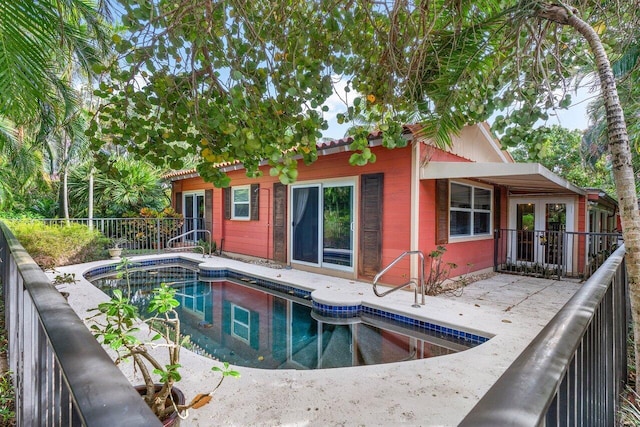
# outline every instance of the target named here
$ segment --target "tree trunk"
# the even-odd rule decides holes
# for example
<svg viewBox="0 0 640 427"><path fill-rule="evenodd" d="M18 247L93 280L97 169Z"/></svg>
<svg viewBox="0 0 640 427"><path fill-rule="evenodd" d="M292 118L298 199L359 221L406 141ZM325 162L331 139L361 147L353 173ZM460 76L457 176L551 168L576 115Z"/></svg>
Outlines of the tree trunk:
<svg viewBox="0 0 640 427"><path fill-rule="evenodd" d="M68 176L67 172L68 158L67 160L68 154L67 132L63 129L62 134L63 151L62 176L63 180L62 185L62 205L64 217L69 224L69 217L68 194Z"/></svg>
<svg viewBox="0 0 640 427"><path fill-rule="evenodd" d="M92 166L89 174L89 178L88 201L88 210L89 228L93 230L93 208L94 204L93 202L94 180L94 170Z"/></svg>
<svg viewBox="0 0 640 427"><path fill-rule="evenodd" d="M626 262L629 284L629 289L634 336L634 348L636 372L640 372L640 217L628 134L622 108L619 100L614 77L609 60L599 37L593 28L575 15L575 11L558 5L548 5L539 13L540 17L565 25L571 26L585 38L593 52L599 77L607 120L607 128L608 146L612 161L613 174L620 211L622 230L626 251ZM636 381L636 391L640 393L640 381Z"/></svg>

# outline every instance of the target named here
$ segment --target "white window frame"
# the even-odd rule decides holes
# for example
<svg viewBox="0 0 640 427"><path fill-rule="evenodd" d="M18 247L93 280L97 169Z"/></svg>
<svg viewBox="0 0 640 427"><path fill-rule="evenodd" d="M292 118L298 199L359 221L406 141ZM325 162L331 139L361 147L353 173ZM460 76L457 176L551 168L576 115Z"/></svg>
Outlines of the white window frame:
<svg viewBox="0 0 640 427"><path fill-rule="evenodd" d="M242 186L235 186L231 188L231 219L238 220L250 220L251 216L251 185L244 185ZM239 190L247 190L248 200L245 202L235 202L235 192ZM246 216L242 215L236 215L236 205L244 205L246 204L248 208Z"/></svg>
<svg viewBox="0 0 640 427"><path fill-rule="evenodd" d="M301 181L289 186L288 200L289 218L293 218L293 194L295 188L316 187L319 189L319 215L318 222L323 225L318 227L318 251L319 255L317 263L311 263L293 258L293 244L294 246L292 224L289 225L288 250L289 262L296 264L342 271L351 273L356 272L358 256L357 247L358 213L359 189L358 182L356 177L346 177L344 178L326 179L322 181ZM323 200L323 189L330 187L344 187L347 186L352 186L352 201L351 206L352 216L351 229L352 233L351 238L352 262L352 266L345 266L322 261L324 221L322 214L324 209Z"/></svg>
<svg viewBox="0 0 640 427"><path fill-rule="evenodd" d="M244 308L235 304L231 303L231 335L239 340L244 342L250 345L251 333L251 311ZM237 319L236 316L236 311L246 312L247 323ZM243 336L236 333L236 326L238 326L241 328L246 329L247 333L246 338Z"/></svg>
<svg viewBox="0 0 640 427"><path fill-rule="evenodd" d="M492 237L493 221L493 187L476 185L468 183L454 181L450 181L449 196L449 239L454 240L460 240ZM451 235L451 212L470 212L470 234L458 235ZM471 193L470 208L451 207L452 202L451 197L453 184L454 185L462 186L471 188ZM489 214L489 225L487 233L475 234L474 231L474 213L482 213ZM490 209L483 209L475 208L475 197L476 189L489 191L489 195Z"/></svg>

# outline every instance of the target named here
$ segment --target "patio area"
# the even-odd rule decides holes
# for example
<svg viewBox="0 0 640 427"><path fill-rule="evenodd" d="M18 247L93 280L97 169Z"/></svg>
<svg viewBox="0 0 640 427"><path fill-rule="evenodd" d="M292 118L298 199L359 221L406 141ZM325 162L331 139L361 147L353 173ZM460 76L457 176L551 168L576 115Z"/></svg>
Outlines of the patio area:
<svg viewBox="0 0 640 427"><path fill-rule="evenodd" d="M361 301L368 305L382 307L439 324L452 325L493 337L486 343L459 353L427 359L380 365L305 371L295 370L266 370L238 367L242 378L226 380L209 405L191 412L189 418L181 422L183 426L231 425L235 426L258 425L308 426L351 425L375 426L384 425L456 426L482 396L557 312L581 286L577 281L561 281L500 274L469 284L459 297L447 295L426 298L426 304L419 308L412 308L413 292L397 292L378 299L373 293L371 284L288 269L275 269L219 257L207 258L192 254L180 255L213 266L228 267L273 280L288 282L317 290L314 294L338 300ZM181 356L183 378L179 385L189 399L216 383L219 378L210 369L216 362L184 349ZM107 297L82 278L77 284L64 285L62 290L70 293L68 302L81 318L87 318L87 310ZM56 273L74 273L80 278L83 272L111 261L59 268ZM131 378L134 373L123 370Z"/></svg>

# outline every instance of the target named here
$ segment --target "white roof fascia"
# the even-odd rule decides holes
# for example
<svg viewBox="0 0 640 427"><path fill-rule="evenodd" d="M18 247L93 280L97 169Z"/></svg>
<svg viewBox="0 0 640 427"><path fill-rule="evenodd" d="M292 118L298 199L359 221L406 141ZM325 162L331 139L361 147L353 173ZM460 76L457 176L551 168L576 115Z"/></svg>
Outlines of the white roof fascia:
<svg viewBox="0 0 640 427"><path fill-rule="evenodd" d="M483 179L490 182L492 178L507 178L510 176L534 175L540 177L553 184L555 188L562 188L577 194L585 195L587 191L558 176L540 164L536 163L485 163L463 162L431 162L421 168L420 175L420 179L461 179L468 178Z"/></svg>

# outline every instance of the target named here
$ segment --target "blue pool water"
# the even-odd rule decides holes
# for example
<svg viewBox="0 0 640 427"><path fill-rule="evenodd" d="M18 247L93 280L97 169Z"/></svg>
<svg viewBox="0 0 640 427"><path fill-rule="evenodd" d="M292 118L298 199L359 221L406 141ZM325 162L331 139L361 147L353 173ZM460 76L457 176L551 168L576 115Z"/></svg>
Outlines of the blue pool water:
<svg viewBox="0 0 640 427"><path fill-rule="evenodd" d="M224 270L209 277L199 274L196 265L140 266L130 271L132 299L144 317L150 297L150 290L162 283L171 284L177 291L176 296L180 303L178 310L184 335L189 335L196 351L222 361L227 361L234 365L270 369L318 369L386 363L440 356L464 350L484 342L486 338L432 325L427 328L422 324L407 325L404 319L378 313L374 310L346 316L314 309L309 292L289 286L250 277L244 274ZM87 276L92 283L108 294L115 288L126 289L124 279L118 279L112 268L90 272Z"/></svg>

